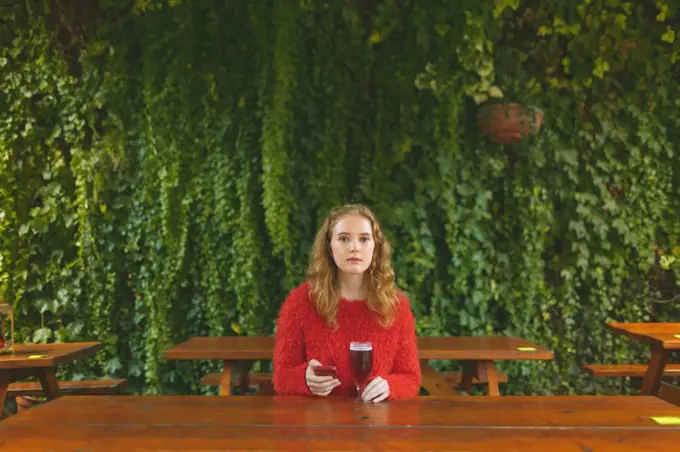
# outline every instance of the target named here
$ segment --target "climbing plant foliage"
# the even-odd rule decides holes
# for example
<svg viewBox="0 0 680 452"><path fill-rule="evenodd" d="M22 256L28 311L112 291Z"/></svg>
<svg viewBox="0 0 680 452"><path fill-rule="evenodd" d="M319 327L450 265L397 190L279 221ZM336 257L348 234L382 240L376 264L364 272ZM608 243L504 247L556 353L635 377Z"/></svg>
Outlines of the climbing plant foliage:
<svg viewBox="0 0 680 452"><path fill-rule="evenodd" d="M302 281L315 230L332 205L364 201L376 211L392 244L398 284L410 296L420 335L517 335L553 349L555 362L501 363L510 376L507 392L557 394L628 391L626 382L596 382L580 375L581 363L638 362L647 358L647 351L607 332L605 321L678 320L680 297L676 281L680 273L680 160L678 156L678 7L671 1L641 2L613 0L497 0L492 2L432 0L120 1L47 0L40 2L10 1L0 7L0 297L16 307L19 342L104 341L104 351L60 371L70 377L113 376L128 378L133 393L200 393L200 378L219 363L165 362L164 349L195 335L271 335L279 308L289 290ZM497 145L482 134L476 120L481 104L509 101L540 107L545 115L540 133L513 145Z"/></svg>

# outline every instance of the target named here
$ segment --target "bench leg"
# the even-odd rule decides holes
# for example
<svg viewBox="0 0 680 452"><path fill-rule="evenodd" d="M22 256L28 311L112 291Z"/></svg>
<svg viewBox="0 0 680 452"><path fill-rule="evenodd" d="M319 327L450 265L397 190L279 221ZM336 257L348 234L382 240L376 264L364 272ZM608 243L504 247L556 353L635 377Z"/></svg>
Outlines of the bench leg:
<svg viewBox="0 0 680 452"><path fill-rule="evenodd" d="M429 364L428 360L421 360L420 362L422 377L422 384L431 396L454 396L459 395L444 378L441 374L433 369Z"/></svg>
<svg viewBox="0 0 680 452"><path fill-rule="evenodd" d="M653 347L652 350L652 355L642 384L641 395L657 395L659 391L660 386L669 352L661 348Z"/></svg>
<svg viewBox="0 0 680 452"><path fill-rule="evenodd" d="M15 398L17 414L18 414L32 406L39 404L41 400L35 397L23 396L19 396Z"/></svg>
<svg viewBox="0 0 680 452"><path fill-rule="evenodd" d="M60 391L57 379L53 368L44 368L39 370L37 375L42 387L44 395L48 400L52 400L60 396Z"/></svg>
<svg viewBox="0 0 680 452"><path fill-rule="evenodd" d="M272 396L276 395L271 382L265 382L261 383L260 387L255 394L257 396Z"/></svg>
<svg viewBox="0 0 680 452"><path fill-rule="evenodd" d="M22 368L18 369L12 369L0 370L0 417L3 409L4 411L4 405L8 388L11 383L28 377L34 375L33 369L29 368Z"/></svg>

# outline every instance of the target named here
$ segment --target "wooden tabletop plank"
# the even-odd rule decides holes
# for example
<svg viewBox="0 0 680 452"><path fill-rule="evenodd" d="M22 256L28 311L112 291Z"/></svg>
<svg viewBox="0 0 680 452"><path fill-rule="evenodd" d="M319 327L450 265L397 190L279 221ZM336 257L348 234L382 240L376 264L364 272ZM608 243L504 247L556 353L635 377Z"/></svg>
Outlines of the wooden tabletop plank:
<svg viewBox="0 0 680 452"><path fill-rule="evenodd" d="M667 350L676 350L680 349L680 323L666 322L657 323L651 322L634 322L630 323L620 322L607 322L607 327L617 334L623 335L635 341L661 347Z"/></svg>
<svg viewBox="0 0 680 452"><path fill-rule="evenodd" d="M202 359L215 360L269 360L273 359L274 347L274 337L228 337L194 337L165 351L162 356L168 360L198 360Z"/></svg>
<svg viewBox="0 0 680 452"><path fill-rule="evenodd" d="M522 338L498 336L469 336L465 337L418 337L419 359L482 360L489 361L500 360L552 360L554 356L550 350Z"/></svg>
<svg viewBox="0 0 680 452"><path fill-rule="evenodd" d="M521 338L497 336L493 337L472 336L468 337L418 337L419 359L487 360L553 360L553 354L550 350ZM274 346L274 338L270 337L194 337L163 352L164 358L170 360L269 360L273 358Z"/></svg>
<svg viewBox="0 0 680 452"><path fill-rule="evenodd" d="M592 451L601 452L638 452L643 451L676 452L680 441L680 431L610 430L593 430L465 429L461 430L409 428L369 429L341 428L301 428L279 427L264 429L256 427L222 428L196 427L86 427L78 428L28 427L5 429L0 442L0 451L34 451L69 452L80 450L91 452L109 452L149 450L181 451L234 450L295 450L383 451L452 450L474 452L500 451L507 452L576 452Z"/></svg>
<svg viewBox="0 0 680 452"><path fill-rule="evenodd" d="M29 344L19 344L15 345L15 353L0 355L0 369L10 369L52 367L70 362L93 354L100 350L104 344L100 342L80 342L76 343Z"/></svg>
<svg viewBox="0 0 680 452"><path fill-rule="evenodd" d="M576 428L593 429L626 428L666 430L673 429L680 431L680 426L666 426L655 423L649 416L680 416L680 408L656 397L632 396L540 396L491 398L465 397L436 398L424 397L409 400L379 404L357 404L344 397L313 398L309 397L237 397L229 398L214 396L65 396L50 403L27 411L0 424L0 438L9 427L107 427L128 426L133 427L194 426L219 428L255 426L268 427L323 427L328 426L362 428L388 428L414 426L433 428Z"/></svg>

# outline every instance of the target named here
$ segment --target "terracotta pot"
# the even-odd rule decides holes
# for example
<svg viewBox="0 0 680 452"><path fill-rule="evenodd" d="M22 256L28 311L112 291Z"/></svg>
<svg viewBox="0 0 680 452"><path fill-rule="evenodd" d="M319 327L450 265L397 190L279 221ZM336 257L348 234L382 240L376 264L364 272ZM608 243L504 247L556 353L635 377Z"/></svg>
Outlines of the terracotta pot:
<svg viewBox="0 0 680 452"><path fill-rule="evenodd" d="M489 136L492 141L499 144L510 144L519 142L525 136L529 134L536 134L541 127L544 115L542 110L534 106L525 107L516 103L509 104L490 104L482 108L478 115L478 120L482 133Z"/></svg>

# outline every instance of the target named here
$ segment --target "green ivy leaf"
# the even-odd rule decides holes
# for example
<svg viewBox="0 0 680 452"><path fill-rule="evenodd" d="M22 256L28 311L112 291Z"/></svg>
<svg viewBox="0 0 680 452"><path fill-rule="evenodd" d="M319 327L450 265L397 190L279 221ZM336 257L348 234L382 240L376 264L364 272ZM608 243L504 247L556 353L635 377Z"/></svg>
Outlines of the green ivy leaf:
<svg viewBox="0 0 680 452"><path fill-rule="evenodd" d="M25 223L21 225L18 231L19 236L23 236L27 234L29 232L30 228L29 224L27 223Z"/></svg>
<svg viewBox="0 0 680 452"><path fill-rule="evenodd" d="M620 28L624 29L626 28L627 20L627 16L626 16L622 14L617 14L615 17L615 24L619 26Z"/></svg>
<svg viewBox="0 0 680 452"><path fill-rule="evenodd" d="M44 327L36 329L33 335L32 340L33 343L47 343L49 339L51 339L53 334L51 329Z"/></svg>
<svg viewBox="0 0 680 452"><path fill-rule="evenodd" d="M93 57L98 56L102 54L109 48L110 44L107 40L100 41L96 41L89 44L87 48L87 52L89 56Z"/></svg>
<svg viewBox="0 0 680 452"><path fill-rule="evenodd" d="M661 40L668 43L673 43L675 40L675 31L669 26L668 25L666 32L661 36Z"/></svg>
<svg viewBox="0 0 680 452"><path fill-rule="evenodd" d="M545 26L540 26L537 33L538 36L548 36L552 34L553 33L553 29L551 27Z"/></svg>
<svg viewBox="0 0 680 452"><path fill-rule="evenodd" d="M496 2L494 10L493 15L495 19L499 18L505 9L509 7L516 11L520 4L521 0L496 0Z"/></svg>
<svg viewBox="0 0 680 452"><path fill-rule="evenodd" d="M119 357L117 356L113 356L112 358L107 361L104 367L106 374L112 376L112 375L116 375L118 371L120 371L123 367Z"/></svg>
<svg viewBox="0 0 680 452"><path fill-rule="evenodd" d="M434 26L435 30L440 37L444 37L448 33L450 29L450 25L438 23Z"/></svg>
<svg viewBox="0 0 680 452"><path fill-rule="evenodd" d="M669 13L669 9L668 5L661 1L656 1L656 5L659 10L659 12L656 17L656 20L660 22L665 22L668 14Z"/></svg>
<svg viewBox="0 0 680 452"><path fill-rule="evenodd" d="M492 86L489 90L489 96L495 98L501 98L503 97L503 93L501 89L500 88L496 86Z"/></svg>
<svg viewBox="0 0 680 452"><path fill-rule="evenodd" d="M595 62L595 66L592 72L592 74L601 79L603 79L605 75L606 72L609 71L610 67L609 62L605 61L600 58L597 58Z"/></svg>

